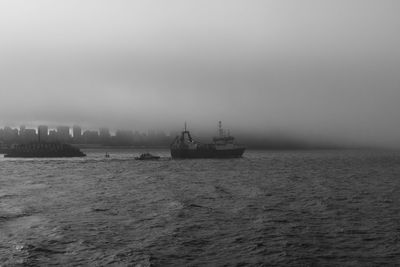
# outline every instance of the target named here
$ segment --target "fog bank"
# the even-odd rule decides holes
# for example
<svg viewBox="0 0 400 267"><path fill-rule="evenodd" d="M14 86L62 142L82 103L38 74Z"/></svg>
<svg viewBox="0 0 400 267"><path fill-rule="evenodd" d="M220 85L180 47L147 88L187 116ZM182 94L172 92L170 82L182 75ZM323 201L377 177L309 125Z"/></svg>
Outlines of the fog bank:
<svg viewBox="0 0 400 267"><path fill-rule="evenodd" d="M186 120L193 131L213 131L220 119L232 133L265 136L278 133L310 141L317 140L391 147L400 147L400 125L397 117L400 112L400 69L399 2L389 0L379 1L297 1L293 0L275 1L167 1L59 1L41 0L33 2L17 1L1 1L0 8L0 125L68 125L79 124L85 127L129 128L135 130L160 129L166 131L180 130Z"/></svg>

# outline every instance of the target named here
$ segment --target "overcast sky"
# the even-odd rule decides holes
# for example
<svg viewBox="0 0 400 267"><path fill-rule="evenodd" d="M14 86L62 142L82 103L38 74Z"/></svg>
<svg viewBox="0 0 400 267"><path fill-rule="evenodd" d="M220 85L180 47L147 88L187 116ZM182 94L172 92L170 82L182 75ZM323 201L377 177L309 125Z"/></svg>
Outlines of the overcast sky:
<svg viewBox="0 0 400 267"><path fill-rule="evenodd" d="M185 120L194 128L215 128L219 119L233 131L282 132L313 138L318 136L340 140L368 142L372 144L400 144L400 0L242 0L180 0L138 1L108 0L25 0L0 0L0 124L17 125L21 124L34 125L38 123L120 127L142 130L153 128L169 130L182 126Z"/></svg>

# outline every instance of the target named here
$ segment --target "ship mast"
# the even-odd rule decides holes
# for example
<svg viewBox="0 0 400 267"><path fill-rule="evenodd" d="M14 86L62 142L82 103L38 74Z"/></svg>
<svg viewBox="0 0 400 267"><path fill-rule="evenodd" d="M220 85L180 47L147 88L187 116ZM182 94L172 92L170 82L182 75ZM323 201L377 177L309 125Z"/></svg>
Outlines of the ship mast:
<svg viewBox="0 0 400 267"><path fill-rule="evenodd" d="M219 121L219 136L222 137L223 137L223 134L222 123L223 122Z"/></svg>
<svg viewBox="0 0 400 267"><path fill-rule="evenodd" d="M187 131L187 124L185 120L184 126L184 130L181 135L181 141L184 141L185 139L185 135L187 135L189 141L192 142L193 142L193 140L191 136L189 131Z"/></svg>

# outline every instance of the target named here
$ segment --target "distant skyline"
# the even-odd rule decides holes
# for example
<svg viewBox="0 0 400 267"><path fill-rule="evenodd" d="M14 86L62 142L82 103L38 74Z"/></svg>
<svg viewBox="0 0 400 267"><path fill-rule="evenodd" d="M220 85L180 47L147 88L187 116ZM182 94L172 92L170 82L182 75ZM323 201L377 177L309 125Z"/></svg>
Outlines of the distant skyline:
<svg viewBox="0 0 400 267"><path fill-rule="evenodd" d="M81 125L87 128L98 128L106 126L112 129L126 128L141 131L156 129L166 131L181 130L186 120L192 130L215 130L220 119L233 133L254 132L262 135L278 133L311 140L335 140L341 142L400 147L399 101L400 97L400 18L398 14L400 2L392 0L331 0L327 1L309 0L253 0L155 1L101 0L38 0L34 1L2 0L0 7L0 125Z"/></svg>

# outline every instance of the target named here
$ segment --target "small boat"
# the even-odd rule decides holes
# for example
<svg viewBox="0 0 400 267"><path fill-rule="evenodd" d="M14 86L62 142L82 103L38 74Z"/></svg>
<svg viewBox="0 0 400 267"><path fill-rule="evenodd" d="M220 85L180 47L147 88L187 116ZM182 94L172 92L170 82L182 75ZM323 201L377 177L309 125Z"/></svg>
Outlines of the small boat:
<svg viewBox="0 0 400 267"><path fill-rule="evenodd" d="M141 154L139 157L135 157L135 160L156 160L160 159L160 156L156 156L149 153L145 153Z"/></svg>

